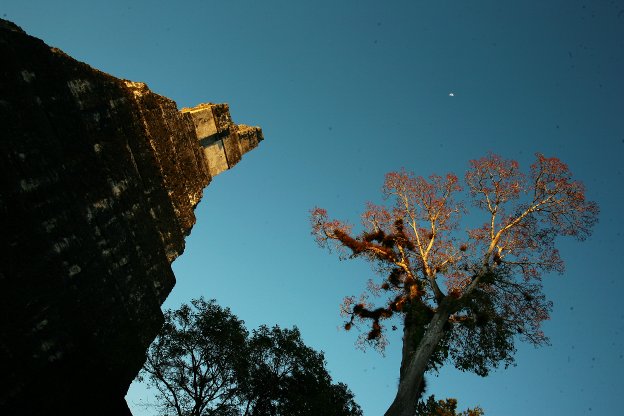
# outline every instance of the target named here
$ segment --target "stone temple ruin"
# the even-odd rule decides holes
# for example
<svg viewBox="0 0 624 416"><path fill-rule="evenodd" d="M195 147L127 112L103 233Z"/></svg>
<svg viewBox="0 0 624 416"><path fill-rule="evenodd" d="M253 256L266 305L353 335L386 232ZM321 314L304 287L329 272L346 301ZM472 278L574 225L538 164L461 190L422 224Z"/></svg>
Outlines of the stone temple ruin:
<svg viewBox="0 0 624 416"><path fill-rule="evenodd" d="M0 20L0 207L0 415L59 415L64 414L131 415L123 396L144 362L146 349L157 334L163 319L160 307L176 282L170 263L184 251L184 239L195 223L194 210L211 178L238 163L243 154L256 147L263 138L261 128L233 124L227 104L205 104L179 111L174 101L150 91L145 84L118 79L75 60L26 33L10 21Z"/></svg>

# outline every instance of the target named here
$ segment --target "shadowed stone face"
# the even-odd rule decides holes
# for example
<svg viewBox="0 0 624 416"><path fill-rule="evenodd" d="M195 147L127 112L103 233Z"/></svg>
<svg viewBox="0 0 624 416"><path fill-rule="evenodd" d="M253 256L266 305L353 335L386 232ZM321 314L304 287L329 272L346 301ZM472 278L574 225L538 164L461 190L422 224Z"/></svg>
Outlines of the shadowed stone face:
<svg viewBox="0 0 624 416"><path fill-rule="evenodd" d="M9 21L0 20L0 53L3 69L0 73L0 205L0 377L0 414L72 414L80 409L87 414L130 414L122 397L143 363L145 351L163 323L160 306L176 282L169 263L184 251L184 241L195 221L193 210L213 176L233 166L263 139L260 128L232 124L227 104L205 104L178 112L175 102L150 91L145 84L121 80L94 69L28 35Z"/></svg>

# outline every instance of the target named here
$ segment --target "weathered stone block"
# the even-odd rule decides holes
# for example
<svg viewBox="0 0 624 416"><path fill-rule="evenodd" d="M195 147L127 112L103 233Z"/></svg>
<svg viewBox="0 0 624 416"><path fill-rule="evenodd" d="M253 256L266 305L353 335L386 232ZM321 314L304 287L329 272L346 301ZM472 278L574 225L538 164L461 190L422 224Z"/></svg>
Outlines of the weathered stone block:
<svg viewBox="0 0 624 416"><path fill-rule="evenodd" d="M190 119L194 126L197 138L204 149L206 167L212 177L232 167L241 160L243 154L257 146L258 141L262 140L261 130L257 127L240 126L232 123L227 104L219 104L205 103L192 108L185 108L180 111ZM239 131L245 132L245 142L243 146L239 139Z"/></svg>
<svg viewBox="0 0 624 416"><path fill-rule="evenodd" d="M206 159L206 163L210 173L213 176L215 176L229 168L224 146L223 144L223 140L218 140L204 149L204 154Z"/></svg>
<svg viewBox="0 0 624 416"><path fill-rule="evenodd" d="M212 109L215 105L211 104L201 104L193 108L185 108L181 110L184 113L189 115L194 124L197 137L200 141L209 138L214 135L216 135L218 131L215 118L214 118Z"/></svg>
<svg viewBox="0 0 624 416"><path fill-rule="evenodd" d="M241 152L243 154L257 147L259 142L263 140L262 131L259 127L254 127L243 125L242 124L237 126L237 130Z"/></svg>

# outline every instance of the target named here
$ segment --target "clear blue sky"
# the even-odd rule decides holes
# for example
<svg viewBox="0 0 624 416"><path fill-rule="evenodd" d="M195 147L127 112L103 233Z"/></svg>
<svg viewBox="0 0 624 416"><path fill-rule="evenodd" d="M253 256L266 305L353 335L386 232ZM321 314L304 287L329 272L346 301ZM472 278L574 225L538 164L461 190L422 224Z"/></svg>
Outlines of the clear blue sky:
<svg viewBox="0 0 624 416"><path fill-rule="evenodd" d="M146 82L153 91L174 99L180 108L203 102L228 102L235 122L262 125L266 140L234 169L216 178L206 191L184 254L173 266L179 281L164 306L173 307L202 295L232 309L251 329L261 324L298 325L307 344L324 351L333 379L347 383L368 416L382 415L395 394L398 377L400 339L392 338L385 357L372 350L364 353L354 348L354 334L339 331L338 305L344 296L360 293L371 273L365 264L342 262L316 247L309 233L308 210L318 204L335 216L355 222L366 200L378 200L384 173L404 167L422 175L455 171L462 177L469 160L493 151L528 166L537 151L562 158L587 186L589 198L601 203L601 221L587 242L559 241L567 273L545 277L546 292L556 305L545 330L551 336L552 347L518 346L517 366L482 378L448 368L429 380L429 393L459 399L461 408L480 404L488 415L603 415L620 413L624 368L623 250L624 62L624 1L504 1L386 1L210 1L115 0L103 1L3 0L0 15L78 59L118 77ZM141 386L132 386L127 398L137 416L149 415L134 404L147 395Z"/></svg>

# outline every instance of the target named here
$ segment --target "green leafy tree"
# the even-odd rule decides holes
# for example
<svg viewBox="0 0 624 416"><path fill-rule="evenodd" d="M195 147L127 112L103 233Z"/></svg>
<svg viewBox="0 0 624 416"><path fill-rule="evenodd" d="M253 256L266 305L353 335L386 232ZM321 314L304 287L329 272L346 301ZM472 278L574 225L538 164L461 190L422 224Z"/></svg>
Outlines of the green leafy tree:
<svg viewBox="0 0 624 416"><path fill-rule="evenodd" d="M349 389L343 384L334 384L325 367L324 355L304 345L298 328L288 329L261 327L249 335L242 322L226 308L222 308L213 301L208 302L201 298L174 310L165 311L165 323L160 334L148 350L147 359L139 378L156 388L159 414L185 416L263 416L310 415L361 416L361 411Z"/></svg>
<svg viewBox="0 0 624 416"><path fill-rule="evenodd" d="M362 334L361 341L382 350L386 345L387 321L395 316L402 319L403 334L402 357L397 394L386 416L413 416L419 398L425 372L436 369L451 360L457 368L483 376L502 363L506 366L513 363L515 340L519 338L537 346L548 342L540 324L549 317L551 305L542 292L541 277L544 272L563 272L564 266L554 243L558 236L570 236L583 241L590 233L599 213L597 204L586 199L583 185L573 179L567 166L556 158L547 158L540 154L527 175L521 172L518 163L491 154L471 162L471 168L465 174L465 194L456 175L420 177L405 171L387 173L383 191L390 204L381 206L370 204L362 215L363 232L354 235L350 224L330 219L325 209L315 208L311 214L312 232L320 246L337 249L342 258L361 258L370 262L381 279L369 282L370 292L385 297L385 303L376 307L366 296L345 298L341 311L346 318L345 330L366 322L371 326ZM464 225L460 230L460 220L468 211L462 200L469 201L482 218L481 226Z"/></svg>

